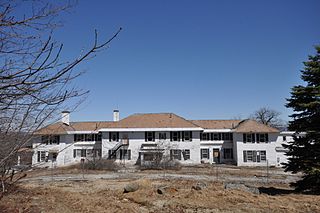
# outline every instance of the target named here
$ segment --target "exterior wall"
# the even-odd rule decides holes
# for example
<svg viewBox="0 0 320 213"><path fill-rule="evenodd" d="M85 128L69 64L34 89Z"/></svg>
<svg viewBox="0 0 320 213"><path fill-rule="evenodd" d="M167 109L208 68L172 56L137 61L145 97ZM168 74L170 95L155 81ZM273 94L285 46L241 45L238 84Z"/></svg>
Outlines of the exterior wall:
<svg viewBox="0 0 320 213"><path fill-rule="evenodd" d="M102 137L102 156L107 159L108 155L108 151L114 147L119 143L122 138L126 138L126 135L129 139L129 146L124 146L121 148L131 150L131 160L124 160L129 164L134 164L138 163L139 159L139 154L142 147L146 144L159 144L158 148L167 150L174 149L190 149L190 160L183 160L179 161L183 164L195 164L200 163L200 131L194 131L192 134L192 141L170 141L170 131L163 132L161 133L166 133L167 139L160 141L159 136L159 132L155 132L155 142L145 142L145 132L119 132L119 142L115 141L109 141L109 132L103 132ZM117 154L117 159L119 159L119 151ZM121 162L120 159L116 161ZM169 151L164 154L170 153Z"/></svg>
<svg viewBox="0 0 320 213"><path fill-rule="evenodd" d="M60 135L60 143L58 144L47 145L45 144L41 144L41 136L33 139L33 148L34 152L32 158L32 164L33 166L46 167L51 167L68 165L74 163L73 154L73 135ZM45 151L48 157L47 161L39 162L38 161L38 151ZM59 152L56 161L52 160L49 155L49 152L53 150Z"/></svg>
<svg viewBox="0 0 320 213"><path fill-rule="evenodd" d="M259 142L261 143L243 143L243 133L234 133L234 139L236 144L237 154L237 165L240 166L266 166L268 162L269 167L270 166L276 166L277 164L276 159L277 161L276 146L276 142L278 137L278 133L269 133L268 138L269 136L269 142L265 143ZM245 150L246 150L266 151L266 159L268 159L264 162L244 162L243 155L243 151Z"/></svg>

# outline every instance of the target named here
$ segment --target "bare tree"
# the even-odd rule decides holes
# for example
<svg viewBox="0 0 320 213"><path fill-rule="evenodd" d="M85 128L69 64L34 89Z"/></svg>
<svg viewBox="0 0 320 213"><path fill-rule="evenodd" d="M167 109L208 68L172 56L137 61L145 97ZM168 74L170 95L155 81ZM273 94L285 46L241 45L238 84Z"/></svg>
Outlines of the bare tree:
<svg viewBox="0 0 320 213"><path fill-rule="evenodd" d="M92 57L95 53L108 47L110 43L120 32L121 28L113 35L109 39L99 42L97 30L94 33L94 38L92 46L73 59L68 61L62 60L62 56L63 44L58 42L53 39L53 32L57 27L61 26L61 21L58 20L58 16L65 11L69 10L75 4L68 2L59 2L59 4L52 4L39 0L19 1L17 2L8 0L0 2L0 119L0 169L2 192L5 192L5 184L10 178L13 183L13 177L8 178L8 173L14 163L12 160L23 145L30 141L34 132L48 122L56 119L57 112L63 109L72 110L89 93L75 87L72 83L74 79L82 74L74 68L79 64ZM25 14L20 14L21 8L28 12ZM74 98L73 104L67 101Z"/></svg>
<svg viewBox="0 0 320 213"><path fill-rule="evenodd" d="M280 118L281 113L275 110L271 109L267 107L263 107L252 113L254 114L249 117L259 122L272 127L279 128L283 127L284 123Z"/></svg>

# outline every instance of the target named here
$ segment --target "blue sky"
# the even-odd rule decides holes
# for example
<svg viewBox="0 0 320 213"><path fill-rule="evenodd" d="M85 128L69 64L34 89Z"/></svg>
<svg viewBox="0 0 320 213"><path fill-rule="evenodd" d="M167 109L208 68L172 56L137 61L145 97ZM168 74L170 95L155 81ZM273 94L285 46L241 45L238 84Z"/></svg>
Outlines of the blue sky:
<svg viewBox="0 0 320 213"><path fill-rule="evenodd" d="M320 44L319 11L320 1L274 1L245 0L241 1L204 1L104 1L81 1L71 12L62 16L66 24L55 32L56 40L63 42L65 46L63 58L77 57L81 50L89 47L93 40L94 29L98 29L101 40L109 37L121 26L123 30L106 51L98 53L96 57L78 67L77 70L85 70L86 74L76 80L75 84L79 87L90 90L90 94L87 99L71 116L71 120L112 120L112 109L118 108L122 118L133 113L154 112L172 112L189 119L229 119L237 117L245 118L260 107L266 106L281 112L283 120L287 120L291 111L285 108L286 98L290 98L290 87L300 83L300 71L303 67L302 62L306 60L308 55L314 53L313 45Z"/></svg>

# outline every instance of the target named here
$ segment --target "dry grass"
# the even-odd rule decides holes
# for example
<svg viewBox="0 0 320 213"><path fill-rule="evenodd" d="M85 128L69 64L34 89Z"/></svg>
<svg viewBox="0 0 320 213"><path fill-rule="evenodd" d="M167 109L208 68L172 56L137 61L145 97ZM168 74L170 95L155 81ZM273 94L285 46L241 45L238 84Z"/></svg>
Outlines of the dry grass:
<svg viewBox="0 0 320 213"><path fill-rule="evenodd" d="M208 187L200 191L196 191L190 188L197 182L189 180L157 180L142 179L134 181L140 186L138 191L130 193L123 194L123 187L128 183L134 180L105 180L85 181L66 181L52 182L44 184L31 182L20 186L12 193L3 198L0 202L0 211L3 212L104 212L320 212L320 196L296 194L290 193L291 191L283 185L284 190L278 192L286 193L272 196L267 194L256 195L246 192L235 190L225 190L222 182L207 182ZM168 186L168 190L163 194L158 194L156 190L159 186L164 186Z"/></svg>

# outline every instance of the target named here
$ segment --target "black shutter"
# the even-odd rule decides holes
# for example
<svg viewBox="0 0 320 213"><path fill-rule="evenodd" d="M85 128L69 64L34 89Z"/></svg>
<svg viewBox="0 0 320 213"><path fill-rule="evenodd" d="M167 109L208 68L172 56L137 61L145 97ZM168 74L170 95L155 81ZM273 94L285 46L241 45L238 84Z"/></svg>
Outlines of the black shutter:
<svg viewBox="0 0 320 213"><path fill-rule="evenodd" d="M181 160L181 150L178 150L179 156L178 154L178 159Z"/></svg>
<svg viewBox="0 0 320 213"><path fill-rule="evenodd" d="M147 142L147 132L145 132L145 142Z"/></svg>
<svg viewBox="0 0 320 213"><path fill-rule="evenodd" d="M170 132L170 141L172 141L173 137L172 132Z"/></svg>
<svg viewBox="0 0 320 213"><path fill-rule="evenodd" d="M246 153L247 155L246 151L243 151L243 158L244 162L247 162L247 156Z"/></svg>
<svg viewBox="0 0 320 213"><path fill-rule="evenodd" d="M221 133L217 134L219 135L219 140L221 140L222 136L221 138Z"/></svg>
<svg viewBox="0 0 320 213"><path fill-rule="evenodd" d="M212 132L210 135L211 139L209 140L213 141L214 139L214 134Z"/></svg>
<svg viewBox="0 0 320 213"><path fill-rule="evenodd" d="M131 160L131 150L129 150L131 149L127 150L128 154L128 160Z"/></svg>
<svg viewBox="0 0 320 213"><path fill-rule="evenodd" d="M255 140L255 135L256 134L252 133L252 141L254 144Z"/></svg>
<svg viewBox="0 0 320 213"><path fill-rule="evenodd" d="M184 137L184 131L180 132L182 133L182 140L183 142L185 138Z"/></svg>
<svg viewBox="0 0 320 213"><path fill-rule="evenodd" d="M178 140L176 141L180 141L180 132L179 131L177 132L178 136Z"/></svg>
<svg viewBox="0 0 320 213"><path fill-rule="evenodd" d="M124 150L120 149L120 160L122 160L124 152Z"/></svg>
<svg viewBox="0 0 320 213"><path fill-rule="evenodd" d="M243 141L245 144L247 140L246 136L246 133L243 133Z"/></svg>
<svg viewBox="0 0 320 213"><path fill-rule="evenodd" d="M260 141L260 134L256 134L257 139L257 143L261 142Z"/></svg>
<svg viewBox="0 0 320 213"><path fill-rule="evenodd" d="M119 132L117 132L117 139L115 140L119 141Z"/></svg>
<svg viewBox="0 0 320 213"><path fill-rule="evenodd" d="M38 151L37 154L37 161L40 162L40 151Z"/></svg>
<svg viewBox="0 0 320 213"><path fill-rule="evenodd" d="M190 141L192 141L192 131L190 131L189 135L190 133Z"/></svg>
<svg viewBox="0 0 320 213"><path fill-rule="evenodd" d="M203 133L201 131L200 133L200 141L202 141L203 137Z"/></svg>
<svg viewBox="0 0 320 213"><path fill-rule="evenodd" d="M73 157L76 158L76 149L72 150L75 151L73 153Z"/></svg>
<svg viewBox="0 0 320 213"><path fill-rule="evenodd" d="M109 140L111 143L111 132L109 132Z"/></svg>
<svg viewBox="0 0 320 213"><path fill-rule="evenodd" d="M234 141L233 140L233 133L230 133L230 140Z"/></svg>
<svg viewBox="0 0 320 213"><path fill-rule="evenodd" d="M173 150L170 150L170 159L173 160Z"/></svg>
<svg viewBox="0 0 320 213"><path fill-rule="evenodd" d="M266 143L270 142L269 141L268 137L268 133L265 134Z"/></svg>
<svg viewBox="0 0 320 213"><path fill-rule="evenodd" d="M152 138L153 136L152 141L155 141L155 132L152 132Z"/></svg>

